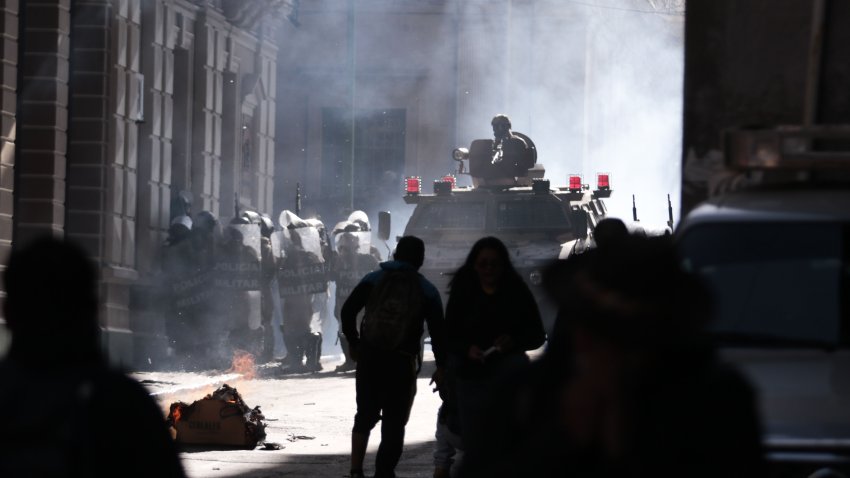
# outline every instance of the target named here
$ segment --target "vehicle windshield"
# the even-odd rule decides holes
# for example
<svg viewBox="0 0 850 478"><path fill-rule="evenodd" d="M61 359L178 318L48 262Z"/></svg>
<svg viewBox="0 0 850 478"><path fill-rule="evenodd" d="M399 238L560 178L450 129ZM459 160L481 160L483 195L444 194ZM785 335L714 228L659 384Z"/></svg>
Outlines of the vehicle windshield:
<svg viewBox="0 0 850 478"><path fill-rule="evenodd" d="M847 308L841 301L847 284L848 230L848 224L826 223L768 223L746 224L719 223L699 225L688 231L679 239L679 246L685 266L705 278L715 295L715 312L714 331L720 335L748 342L771 342L778 345L817 344L827 347L847 344Z"/></svg>
<svg viewBox="0 0 850 478"><path fill-rule="evenodd" d="M569 230L570 226L567 216L559 203L551 201L510 200L512 201L502 201L497 204L496 219L496 228L501 229L550 229Z"/></svg>
<svg viewBox="0 0 850 478"><path fill-rule="evenodd" d="M485 229L486 211L486 206L484 202L455 201L449 202L420 204L421 211L412 218L411 226L413 230L426 229L438 230L442 229L461 230L481 230Z"/></svg>

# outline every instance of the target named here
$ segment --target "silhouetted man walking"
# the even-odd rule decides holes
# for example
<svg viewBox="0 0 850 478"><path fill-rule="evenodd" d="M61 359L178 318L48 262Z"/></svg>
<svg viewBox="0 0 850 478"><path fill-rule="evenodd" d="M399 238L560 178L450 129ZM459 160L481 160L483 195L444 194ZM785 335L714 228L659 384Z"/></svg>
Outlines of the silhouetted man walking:
<svg viewBox="0 0 850 478"><path fill-rule="evenodd" d="M352 356L357 363L356 376L357 409L352 435L351 478L363 478L363 463L370 433L378 421L382 421L382 439L376 458L376 478L395 477L394 471L402 452L404 433L416 391L416 380L421 358L421 339L426 321L437 365L436 375L442 371L442 303L437 289L418 272L424 260L424 244L421 239L407 235L399 240L393 260L380 264L380 269L367 274L354 289L341 310L343 332L349 342ZM359 334L356 325L357 314L365 307L365 313Z"/></svg>

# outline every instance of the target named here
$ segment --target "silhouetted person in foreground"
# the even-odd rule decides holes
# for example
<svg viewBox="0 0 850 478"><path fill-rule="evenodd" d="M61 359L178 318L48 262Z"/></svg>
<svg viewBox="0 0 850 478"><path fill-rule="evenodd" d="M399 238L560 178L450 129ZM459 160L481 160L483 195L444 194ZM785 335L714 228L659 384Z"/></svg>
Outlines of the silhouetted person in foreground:
<svg viewBox="0 0 850 478"><path fill-rule="evenodd" d="M4 410L0 436L0 476L78 477L151 476L176 477L184 476L174 443L168 434L162 413L143 387L123 374L110 368L100 350L98 319L97 267L77 245L46 236L12 252L4 276L7 295L4 305L4 316L12 337L9 353L0 364L0 381L4 389L0 397L0 409Z"/></svg>
<svg viewBox="0 0 850 478"><path fill-rule="evenodd" d="M514 437L512 445L492 460L479 460L472 476L671 477L759 477L765 474L760 438L760 426L752 387L738 372L720 361L705 331L710 315L710 299L699 279L681 269L669 237L647 238L625 235L609 247L602 246L553 265L544 274L544 284L561 306L558 324L543 357L518 378L519 391L508 406L502 435L492 440Z"/></svg>
<svg viewBox="0 0 850 478"><path fill-rule="evenodd" d="M619 241L623 240L629 236L628 230L624 222L617 218L607 218L600 220L593 231L593 237L596 247L600 248L615 247Z"/></svg>
<svg viewBox="0 0 850 478"><path fill-rule="evenodd" d="M421 239L407 235L399 240L392 260L380 264L380 269L367 274L353 290L341 310L343 331L349 343L351 356L356 362L356 393L357 407L352 434L351 478L363 478L363 463L370 433L380 419L381 423L381 443L377 452L374 478L391 478L402 453L405 429L416 392L416 379L420 363L423 326L427 323L437 367L434 378L440 374L443 366L442 349L442 303L437 289L418 272L424 261L424 244ZM356 322L358 312L365 307L365 314L358 334Z"/></svg>

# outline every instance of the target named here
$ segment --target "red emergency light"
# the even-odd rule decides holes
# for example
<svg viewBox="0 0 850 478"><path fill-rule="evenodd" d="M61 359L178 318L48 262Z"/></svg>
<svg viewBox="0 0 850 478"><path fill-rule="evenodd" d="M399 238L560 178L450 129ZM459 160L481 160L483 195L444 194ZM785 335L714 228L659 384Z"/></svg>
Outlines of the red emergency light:
<svg viewBox="0 0 850 478"><path fill-rule="evenodd" d="M455 189L456 187L456 177L453 175L445 175L439 180L443 182L447 182L451 183L451 189Z"/></svg>
<svg viewBox="0 0 850 478"><path fill-rule="evenodd" d="M418 195L421 191L421 177L417 176L411 176L405 178L405 191L407 195Z"/></svg>
<svg viewBox="0 0 850 478"><path fill-rule="evenodd" d="M610 190L609 173L597 173L597 190Z"/></svg>
<svg viewBox="0 0 850 478"><path fill-rule="evenodd" d="M570 192L580 192L582 189L581 175L570 175L568 179L568 188Z"/></svg>

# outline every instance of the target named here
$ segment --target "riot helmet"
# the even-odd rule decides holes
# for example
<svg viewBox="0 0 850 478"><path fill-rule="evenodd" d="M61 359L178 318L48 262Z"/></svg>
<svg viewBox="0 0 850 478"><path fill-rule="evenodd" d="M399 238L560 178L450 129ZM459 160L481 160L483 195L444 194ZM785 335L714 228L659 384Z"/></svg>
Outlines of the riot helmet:
<svg viewBox="0 0 850 478"><path fill-rule="evenodd" d="M218 219L211 211L205 210L198 213L194 221L194 229L199 230L210 233L213 231L218 224Z"/></svg>
<svg viewBox="0 0 850 478"><path fill-rule="evenodd" d="M175 216L169 225L167 243L170 244L175 244L188 237L191 232L193 224L192 219L186 215Z"/></svg>
<svg viewBox="0 0 850 478"><path fill-rule="evenodd" d="M240 216L244 222L241 223L248 224L260 224L261 220L261 215L254 211L249 210L245 210L241 212Z"/></svg>
<svg viewBox="0 0 850 478"><path fill-rule="evenodd" d="M360 210L356 210L349 215L348 220L349 222L357 224L360 228L361 231L371 231L368 215L364 211Z"/></svg>
<svg viewBox="0 0 850 478"><path fill-rule="evenodd" d="M259 223L261 231L262 236L267 237L267 238L271 236L275 229L274 224L271 218L268 214L263 213L260 217L260 221Z"/></svg>
<svg viewBox="0 0 850 478"><path fill-rule="evenodd" d="M289 210L283 210L280 214L278 220L279 225L283 228L293 229L296 228L309 226L309 224L294 213Z"/></svg>

